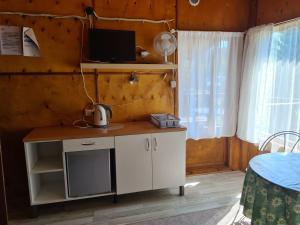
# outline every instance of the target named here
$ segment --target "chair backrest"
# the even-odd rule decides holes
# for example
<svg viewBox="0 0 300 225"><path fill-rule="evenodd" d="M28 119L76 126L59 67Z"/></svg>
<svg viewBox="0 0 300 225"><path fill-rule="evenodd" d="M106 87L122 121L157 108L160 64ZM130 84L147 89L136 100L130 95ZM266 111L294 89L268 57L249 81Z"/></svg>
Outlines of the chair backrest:
<svg viewBox="0 0 300 225"><path fill-rule="evenodd" d="M288 150L290 150L290 152L294 152L296 147L297 147L299 143L300 146L300 133L292 131L281 131L283 132L279 132L272 135L267 139L266 139L264 143L260 146L259 151L262 151L271 150L266 148L272 148L272 142L277 139L279 139L284 142L283 143L279 148L280 153L281 152L284 152Z"/></svg>

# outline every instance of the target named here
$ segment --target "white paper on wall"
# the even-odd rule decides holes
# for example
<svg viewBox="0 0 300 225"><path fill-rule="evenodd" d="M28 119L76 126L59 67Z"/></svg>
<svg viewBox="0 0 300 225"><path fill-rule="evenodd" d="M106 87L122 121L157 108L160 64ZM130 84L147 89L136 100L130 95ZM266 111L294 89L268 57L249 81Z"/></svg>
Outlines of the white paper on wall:
<svg viewBox="0 0 300 225"><path fill-rule="evenodd" d="M6 26L0 25L0 55L15 55L19 56L19 55L23 56L38 57L40 56L40 50L39 45L33 30L32 28L26 27L10 26Z"/></svg>
<svg viewBox="0 0 300 225"><path fill-rule="evenodd" d="M3 55L23 55L22 42L22 32L21 27L13 26L0 26L0 54Z"/></svg>
<svg viewBox="0 0 300 225"><path fill-rule="evenodd" d="M24 56L39 57L40 55L40 50L38 42L34 33L33 29L28 27L23 27L23 54Z"/></svg>

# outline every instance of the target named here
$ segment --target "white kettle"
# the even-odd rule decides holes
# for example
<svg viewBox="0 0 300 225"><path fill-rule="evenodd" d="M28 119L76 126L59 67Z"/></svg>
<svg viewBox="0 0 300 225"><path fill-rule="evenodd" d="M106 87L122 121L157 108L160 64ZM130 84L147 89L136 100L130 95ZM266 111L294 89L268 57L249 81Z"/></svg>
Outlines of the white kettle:
<svg viewBox="0 0 300 225"><path fill-rule="evenodd" d="M93 115L93 126L96 127L107 127L109 124L110 120L112 117L112 111L110 106L102 104L94 104Z"/></svg>

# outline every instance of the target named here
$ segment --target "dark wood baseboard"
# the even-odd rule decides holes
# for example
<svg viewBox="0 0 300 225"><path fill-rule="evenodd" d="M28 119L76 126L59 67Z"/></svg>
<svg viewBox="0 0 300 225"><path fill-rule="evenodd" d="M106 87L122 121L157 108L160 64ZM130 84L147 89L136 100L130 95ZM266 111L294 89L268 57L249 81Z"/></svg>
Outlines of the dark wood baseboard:
<svg viewBox="0 0 300 225"><path fill-rule="evenodd" d="M228 171L232 171L229 167L223 164L210 164L206 165L198 165L188 166L186 170L186 174L189 176L190 175L195 175L211 173L220 172Z"/></svg>

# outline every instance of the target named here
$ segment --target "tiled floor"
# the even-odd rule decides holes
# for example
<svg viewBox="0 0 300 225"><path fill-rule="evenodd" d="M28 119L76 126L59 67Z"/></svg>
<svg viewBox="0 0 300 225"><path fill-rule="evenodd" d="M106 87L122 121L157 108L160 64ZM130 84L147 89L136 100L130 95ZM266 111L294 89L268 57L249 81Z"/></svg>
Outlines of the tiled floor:
<svg viewBox="0 0 300 225"><path fill-rule="evenodd" d="M153 219L179 215L187 213L194 212L226 206L233 206L231 214L224 217L224 221L219 224L228 224L233 217L237 210L243 182L244 173L240 172L224 172L220 173L197 176L192 176L187 178L185 196L182 197L178 196L178 188L138 193L120 196L119 203L113 205L111 197L93 199L77 201L52 206L42 207L40 211L40 216L35 219L21 218L10 221L9 225L101 225L124 224Z"/></svg>

